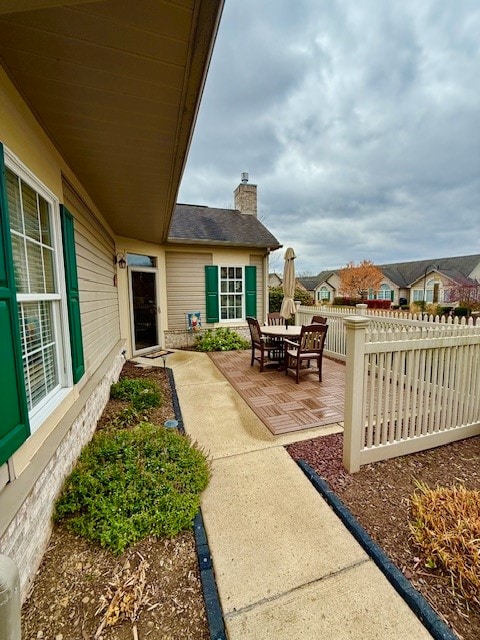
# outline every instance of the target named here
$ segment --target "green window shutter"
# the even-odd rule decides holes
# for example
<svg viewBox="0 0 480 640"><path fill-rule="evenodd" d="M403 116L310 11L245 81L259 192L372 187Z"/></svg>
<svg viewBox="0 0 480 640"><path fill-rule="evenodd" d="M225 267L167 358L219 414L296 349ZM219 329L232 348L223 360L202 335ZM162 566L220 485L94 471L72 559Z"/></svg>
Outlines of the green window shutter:
<svg viewBox="0 0 480 640"><path fill-rule="evenodd" d="M206 303L206 323L214 323L219 321L219 308L218 285L218 266L214 265L205 265L205 281Z"/></svg>
<svg viewBox="0 0 480 640"><path fill-rule="evenodd" d="M245 266L245 308L246 316L257 317L256 302L256 266Z"/></svg>
<svg viewBox="0 0 480 640"><path fill-rule="evenodd" d="M0 364L0 393L2 417L0 421L0 464L4 463L21 445L29 435L28 413L23 372L21 347L12 256L11 251L11 244L3 151L3 145L0 144Z"/></svg>
<svg viewBox="0 0 480 640"><path fill-rule="evenodd" d="M63 205L60 206L61 216L65 272L70 338L73 377L74 383L78 382L85 372L81 323L79 294L75 248L74 227L73 217Z"/></svg>

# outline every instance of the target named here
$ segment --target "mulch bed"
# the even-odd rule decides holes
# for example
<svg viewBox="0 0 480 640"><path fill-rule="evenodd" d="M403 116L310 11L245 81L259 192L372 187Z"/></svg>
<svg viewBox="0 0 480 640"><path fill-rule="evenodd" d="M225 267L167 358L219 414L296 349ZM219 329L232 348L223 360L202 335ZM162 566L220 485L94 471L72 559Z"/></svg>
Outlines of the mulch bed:
<svg viewBox="0 0 480 640"><path fill-rule="evenodd" d="M111 552L68 531L65 526L56 525L29 596L22 609L22 639L27 640L94 640L180 640L208 640L210 636L202 591L193 531L184 532L172 539L147 538L127 550L120 556L114 556ZM144 585L138 615L111 626L101 626L105 611L102 607L108 594L114 593L120 579L139 572L141 561L144 568ZM123 368L121 377L153 379L160 385L165 398L165 404L149 413L148 420L159 425L175 417L171 397L171 391L166 369L156 367L140 368L128 361ZM100 430L126 406L122 401L110 399L97 426Z"/></svg>
<svg viewBox="0 0 480 640"><path fill-rule="evenodd" d="M480 636L480 609L470 607L453 593L449 578L438 571L427 568L411 537L408 524L409 510L409 500L415 489L415 480L424 482L431 487L462 483L469 489L480 490L480 437L471 438L427 451L364 466L359 473L349 474L342 466L343 434L334 434L290 445L285 448L295 460L303 459L325 480L373 539L377 542L410 582L426 599L440 616L453 630L461 640L478 640Z"/></svg>

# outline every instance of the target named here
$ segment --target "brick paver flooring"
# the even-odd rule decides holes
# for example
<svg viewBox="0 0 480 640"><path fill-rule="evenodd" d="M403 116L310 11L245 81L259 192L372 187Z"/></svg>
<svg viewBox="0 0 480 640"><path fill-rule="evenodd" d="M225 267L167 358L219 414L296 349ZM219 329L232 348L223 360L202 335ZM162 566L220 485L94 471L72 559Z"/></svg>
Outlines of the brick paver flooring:
<svg viewBox="0 0 480 640"><path fill-rule="evenodd" d="M260 374L258 362L250 366L251 351L234 351L230 352L214 352L209 354L217 367L256 414L275 435L288 432L340 422L344 420L345 366L324 357L323 361L322 382L318 382L318 373L310 373L303 376L297 385L293 376L271 368Z"/></svg>

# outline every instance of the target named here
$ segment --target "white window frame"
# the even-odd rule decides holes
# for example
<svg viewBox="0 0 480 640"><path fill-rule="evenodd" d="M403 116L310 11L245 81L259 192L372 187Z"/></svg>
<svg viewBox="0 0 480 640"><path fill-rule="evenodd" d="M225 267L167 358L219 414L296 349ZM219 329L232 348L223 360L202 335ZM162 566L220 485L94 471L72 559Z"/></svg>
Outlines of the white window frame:
<svg viewBox="0 0 480 640"><path fill-rule="evenodd" d="M413 296L413 302L423 302L424 291L422 287L422 289L417 289L417 288L412 290Z"/></svg>
<svg viewBox="0 0 480 640"><path fill-rule="evenodd" d="M5 166L47 201L50 204L52 244L54 248L53 266L57 292L48 294L17 294L17 302L53 301L52 309L53 331L56 344L56 366L58 374L57 385L34 407L29 412L30 431L32 435L68 394L73 384L73 378L71 362L69 326L63 254L62 248L63 244L61 228L59 200L52 191L35 176L11 151L4 147L4 154Z"/></svg>
<svg viewBox="0 0 480 640"><path fill-rule="evenodd" d="M392 299L391 295L392 289L388 284L383 283L380 287L377 294L377 299L383 300L387 300L391 301ZM388 296L385 295L388 294Z"/></svg>
<svg viewBox="0 0 480 640"><path fill-rule="evenodd" d="M331 292L326 286L323 286L318 289L317 294L317 301L321 302L326 301L330 302ZM328 294L327 297L321 295L326 292Z"/></svg>
<svg viewBox="0 0 480 640"><path fill-rule="evenodd" d="M246 304L245 277L245 272L244 265L232 264L218 264L218 299L219 321L221 323L235 324L246 320L246 314L245 310ZM222 308L221 299L222 295L240 295L235 293L231 294L227 293L222 293L221 286L222 280L221 273L223 268L230 268L241 269L242 277L241 276L242 286L242 291L241 296L242 300L241 311L241 318L222 318Z"/></svg>

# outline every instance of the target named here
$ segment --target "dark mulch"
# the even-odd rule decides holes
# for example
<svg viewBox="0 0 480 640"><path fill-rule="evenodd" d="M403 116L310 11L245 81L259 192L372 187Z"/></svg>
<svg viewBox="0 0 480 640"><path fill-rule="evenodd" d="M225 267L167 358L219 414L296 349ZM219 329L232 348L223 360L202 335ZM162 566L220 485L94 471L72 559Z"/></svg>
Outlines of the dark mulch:
<svg viewBox="0 0 480 640"><path fill-rule="evenodd" d="M462 483L469 489L480 490L480 436L423 452L364 466L358 474L349 474L342 466L342 434L335 434L287 446L287 450L295 460L303 459L326 481L364 528L457 635L462 640L478 640L480 636L480 609L469 607L454 594L448 577L426 567L419 550L412 541L408 524L409 510L409 500L415 489L415 480L421 481L432 487Z"/></svg>
<svg viewBox="0 0 480 640"><path fill-rule="evenodd" d="M201 585L193 531L184 532L172 539L147 538L118 556L68 531L65 526L56 525L30 594L22 609L22 639L27 640L93 640L145 640L206 640L210 637ZM101 629L104 612L101 608L103 598L117 589L118 582L130 573L135 574L142 560L145 564L144 586L141 595L137 585L136 597L139 605L138 616ZM163 391L165 401L162 406L149 413L148 420L160 426L166 420L175 417L167 374L163 368L151 367L143 369L128 361L123 368L121 377L154 379ZM97 426L101 429L127 405L122 401L110 400Z"/></svg>

